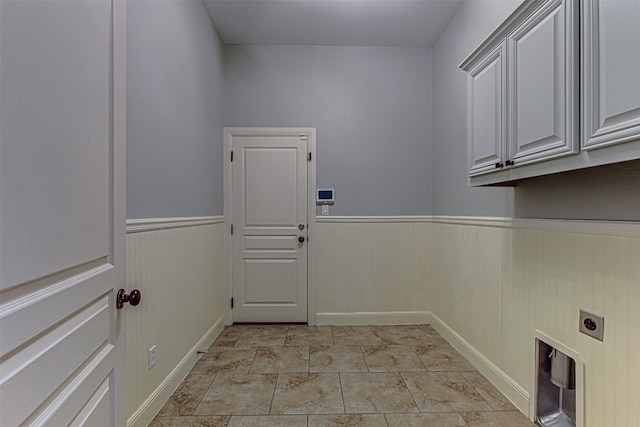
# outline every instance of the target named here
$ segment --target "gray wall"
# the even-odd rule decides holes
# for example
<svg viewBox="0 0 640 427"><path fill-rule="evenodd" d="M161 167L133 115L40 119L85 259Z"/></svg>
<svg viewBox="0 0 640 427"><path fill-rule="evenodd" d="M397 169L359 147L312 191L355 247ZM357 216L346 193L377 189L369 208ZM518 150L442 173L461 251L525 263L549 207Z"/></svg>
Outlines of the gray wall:
<svg viewBox="0 0 640 427"><path fill-rule="evenodd" d="M331 215L398 215L431 214L432 118L431 69L431 50L425 49L374 47L277 46L227 46L225 66L225 126L290 127L317 127L317 186L336 188L336 203L331 209Z"/></svg>
<svg viewBox="0 0 640 427"><path fill-rule="evenodd" d="M522 180L515 190L515 216L531 218L558 218L608 220L640 220L640 160L619 163Z"/></svg>
<svg viewBox="0 0 640 427"><path fill-rule="evenodd" d="M508 216L539 218L633 220L640 220L640 162L635 161L521 180L516 188L471 188L467 186L466 99L466 74L457 67L521 2L521 0L476 0L464 2L433 48L434 128L433 206L435 215Z"/></svg>
<svg viewBox="0 0 640 427"><path fill-rule="evenodd" d="M469 188L467 182L468 162L467 157L466 112L466 74L457 67L521 2L517 0L486 1L476 0L464 2L433 48L434 128L433 205L435 215L504 216L513 216L513 190L509 188Z"/></svg>
<svg viewBox="0 0 640 427"><path fill-rule="evenodd" d="M223 46L200 0L177 0L155 1L129 0L128 5L127 34L127 218L145 218L223 215L222 155L223 123Z"/></svg>

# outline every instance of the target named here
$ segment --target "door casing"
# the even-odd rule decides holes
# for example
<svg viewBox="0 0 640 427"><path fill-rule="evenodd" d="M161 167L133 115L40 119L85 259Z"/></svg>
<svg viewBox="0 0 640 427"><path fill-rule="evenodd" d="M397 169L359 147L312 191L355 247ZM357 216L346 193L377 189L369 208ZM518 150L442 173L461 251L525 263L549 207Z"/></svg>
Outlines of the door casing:
<svg viewBox="0 0 640 427"><path fill-rule="evenodd" d="M316 173L316 128L258 127L224 127L224 159L223 163L224 183L224 212L226 229L225 234L225 322L227 326L233 324L233 312L231 308L231 300L233 293L232 283L233 259L233 251L231 235L231 227L232 213L231 208L232 192L231 144L233 136L261 136L282 135L293 136L308 135L308 151L311 155L311 159L308 163L307 174L307 197L308 227L307 248L308 252L307 271L307 321L309 325L315 325L315 295L313 277L314 246L316 222L315 214L316 210L315 203Z"/></svg>

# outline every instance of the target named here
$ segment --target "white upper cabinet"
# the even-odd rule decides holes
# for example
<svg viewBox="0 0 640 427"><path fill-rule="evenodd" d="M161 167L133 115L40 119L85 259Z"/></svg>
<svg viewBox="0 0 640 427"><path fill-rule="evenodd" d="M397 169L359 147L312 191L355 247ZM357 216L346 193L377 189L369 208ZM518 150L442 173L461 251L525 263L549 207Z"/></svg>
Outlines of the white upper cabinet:
<svg viewBox="0 0 640 427"><path fill-rule="evenodd" d="M486 185L506 183L519 179L640 158L640 0L540 0L525 2L459 66L468 73L468 114L469 176L471 185Z"/></svg>
<svg viewBox="0 0 640 427"><path fill-rule="evenodd" d="M638 139L640 134L640 0L599 0L601 1L584 1L582 13L582 53L583 109L582 146L586 151Z"/></svg>
<svg viewBox="0 0 640 427"><path fill-rule="evenodd" d="M504 144L506 140L506 110L505 106L506 94L506 63L505 59L506 43L501 43L480 61L469 71L468 88L468 124L470 174L481 173L494 170L497 164L501 163L504 156Z"/></svg>
<svg viewBox="0 0 640 427"><path fill-rule="evenodd" d="M513 166L577 153L579 149L577 122L576 88L577 74L577 30L574 26L575 20L574 3L566 0L545 1L545 3L507 36L508 58L508 121L509 129L507 162Z"/></svg>

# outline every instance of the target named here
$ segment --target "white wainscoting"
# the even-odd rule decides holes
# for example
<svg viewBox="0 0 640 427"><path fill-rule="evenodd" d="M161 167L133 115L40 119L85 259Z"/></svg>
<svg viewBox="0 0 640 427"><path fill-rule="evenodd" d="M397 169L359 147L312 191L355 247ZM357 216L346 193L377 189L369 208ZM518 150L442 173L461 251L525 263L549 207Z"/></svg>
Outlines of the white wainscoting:
<svg viewBox="0 0 640 427"><path fill-rule="evenodd" d="M640 414L640 335L634 327L640 323L640 223L444 217L318 217L314 235L313 294L317 324L366 324L430 323L525 413L529 415L533 385L533 354L535 330L575 350L584 362L585 403L584 426L636 427ZM224 308L224 225L221 217L208 222L200 217L198 225L190 226L183 219L172 221L178 228L168 227L167 221L130 223L128 238L128 289L139 288L144 300L137 308L127 307L130 425L146 425L195 362L195 351L208 345L222 327ZM581 307L605 315L605 338L603 343L578 333L578 311ZM158 365L147 371L147 349L155 343L158 347Z"/></svg>
<svg viewBox="0 0 640 427"><path fill-rule="evenodd" d="M424 217L318 217L314 236L310 236L314 247L312 300L315 304L316 325L329 324L335 325L425 323L428 315L426 311L429 294L424 290L429 277L430 241L430 226Z"/></svg>
<svg viewBox="0 0 640 427"><path fill-rule="evenodd" d="M533 391L534 335L536 330L577 351L585 361L585 426L636 426L640 401L640 336L636 329L640 317L640 223L567 222L563 228L555 221L539 221L515 220L506 225L485 226L449 223L434 223L431 237L434 250L430 308L434 315L529 394ZM602 343L578 332L578 315L580 307L605 315L605 339ZM520 390L502 390L515 401ZM530 408L518 404L519 408L527 414Z"/></svg>
<svg viewBox="0 0 640 427"><path fill-rule="evenodd" d="M194 365L198 358L197 351L207 349L224 326L225 277L224 272L224 217L175 218L127 221L127 290L138 289L142 292L142 301L138 307L126 306L124 319L127 336L128 414L128 426L146 426L161 408ZM148 349L156 344L156 365L149 371L147 361Z"/></svg>
<svg viewBox="0 0 640 427"><path fill-rule="evenodd" d="M394 217L388 218L318 217L315 240L314 289L318 324L338 324L391 323L405 314L407 319L425 318L526 414L532 412L530 395L533 391L534 335L537 331L577 351L585 364L584 426L636 426L640 415L640 335L635 328L640 322L640 223L444 217ZM605 315L605 340L600 342L578 332L578 314L580 307Z"/></svg>

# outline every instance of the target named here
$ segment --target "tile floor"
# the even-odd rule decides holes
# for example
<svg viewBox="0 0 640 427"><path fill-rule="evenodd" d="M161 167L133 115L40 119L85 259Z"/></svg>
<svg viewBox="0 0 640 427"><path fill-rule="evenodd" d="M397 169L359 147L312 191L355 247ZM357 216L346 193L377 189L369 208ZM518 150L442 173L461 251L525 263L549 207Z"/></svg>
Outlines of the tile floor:
<svg viewBox="0 0 640 427"><path fill-rule="evenodd" d="M431 327L426 325L413 326L312 327L299 325L235 325L225 329L183 382L150 425L154 427L327 427L331 426L396 427L428 426L441 427L529 427L533 425Z"/></svg>

